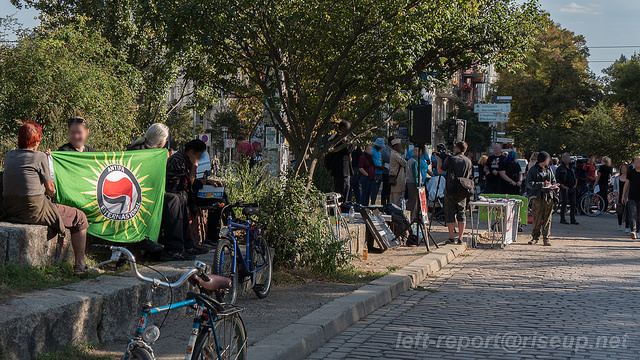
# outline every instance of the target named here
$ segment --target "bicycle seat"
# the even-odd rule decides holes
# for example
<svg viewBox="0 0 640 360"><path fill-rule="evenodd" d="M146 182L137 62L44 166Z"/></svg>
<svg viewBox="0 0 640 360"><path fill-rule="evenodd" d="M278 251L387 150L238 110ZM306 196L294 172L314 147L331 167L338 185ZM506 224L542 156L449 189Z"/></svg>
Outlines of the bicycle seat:
<svg viewBox="0 0 640 360"><path fill-rule="evenodd" d="M244 207L242 211L243 215L248 216L254 215L258 214L259 210L259 208L257 207Z"/></svg>
<svg viewBox="0 0 640 360"><path fill-rule="evenodd" d="M211 279L208 281L204 281L199 277L195 275L192 276L192 279L195 279L204 289L208 291L212 291L229 288L231 287L231 279L222 276L211 274L206 275Z"/></svg>

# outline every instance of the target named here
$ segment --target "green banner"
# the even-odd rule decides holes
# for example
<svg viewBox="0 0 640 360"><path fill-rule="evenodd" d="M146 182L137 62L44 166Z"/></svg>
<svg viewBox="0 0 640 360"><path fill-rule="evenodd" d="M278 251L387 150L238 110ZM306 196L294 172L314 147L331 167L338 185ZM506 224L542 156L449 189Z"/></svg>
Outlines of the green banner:
<svg viewBox="0 0 640 360"><path fill-rule="evenodd" d="M167 153L167 149L150 149L137 151L85 153L57 151L51 153L53 160L53 174L56 186L58 203L81 209L87 216L89 223L88 233L103 239L118 242L137 242L147 237L153 241L157 241L161 224L165 185Z"/></svg>

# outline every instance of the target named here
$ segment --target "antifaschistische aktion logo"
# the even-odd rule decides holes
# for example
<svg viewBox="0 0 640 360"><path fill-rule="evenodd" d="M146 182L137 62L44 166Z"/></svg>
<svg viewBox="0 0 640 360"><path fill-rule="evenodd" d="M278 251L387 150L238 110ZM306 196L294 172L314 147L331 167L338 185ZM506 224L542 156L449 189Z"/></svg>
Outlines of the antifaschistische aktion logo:
<svg viewBox="0 0 640 360"><path fill-rule="evenodd" d="M157 240L162 216L167 153L162 149L104 153L80 153L52 152L56 185L58 190L57 199L59 203L78 208L85 213L90 224L88 233L104 239L121 242L136 242L148 237L153 240Z"/></svg>

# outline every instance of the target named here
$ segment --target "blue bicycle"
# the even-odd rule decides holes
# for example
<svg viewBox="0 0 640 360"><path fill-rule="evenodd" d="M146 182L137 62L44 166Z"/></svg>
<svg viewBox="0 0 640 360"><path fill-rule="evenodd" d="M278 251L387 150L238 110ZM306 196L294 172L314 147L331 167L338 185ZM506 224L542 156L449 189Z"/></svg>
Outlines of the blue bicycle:
<svg viewBox="0 0 640 360"><path fill-rule="evenodd" d="M264 226L252 220L252 216L256 215L259 211L258 204L248 204L240 203L223 206L222 214L227 214L228 222L221 230L213 261L213 271L218 275L231 279L231 288L215 293L219 302L234 304L237 298L242 292L246 283L250 280L250 285L256 295L262 299L269 295L272 273L272 259L271 252L264 235ZM242 213L245 217L245 221L236 220L233 209L242 208ZM236 232L243 233L244 237L236 237ZM244 254L240 246L244 245ZM242 240L244 244L240 244Z"/></svg>
<svg viewBox="0 0 640 360"><path fill-rule="evenodd" d="M131 264L135 276L141 281L152 284L148 302L144 303L133 338L129 340L122 360L154 360L155 356L152 346L160 336L160 328L155 325L148 325L148 317L155 314L166 313L171 310L187 307L192 307L195 311L193 326L186 351L186 360L192 359L197 360L212 359L221 360L237 359L242 360L246 359L247 344L246 331L239 313L244 309L234 305L222 304L206 295L231 286L229 279L214 275L206 275L207 265L199 261L195 261L194 267L186 272L174 283L144 276L138 271L135 258L126 248L97 244L90 247L99 250L107 250L112 252L111 258L97 265L99 267L111 263L117 263L123 258ZM200 293L188 292L187 300L158 307L153 307L151 300L154 290L158 287L165 287L171 289L182 286L187 280L198 289Z"/></svg>

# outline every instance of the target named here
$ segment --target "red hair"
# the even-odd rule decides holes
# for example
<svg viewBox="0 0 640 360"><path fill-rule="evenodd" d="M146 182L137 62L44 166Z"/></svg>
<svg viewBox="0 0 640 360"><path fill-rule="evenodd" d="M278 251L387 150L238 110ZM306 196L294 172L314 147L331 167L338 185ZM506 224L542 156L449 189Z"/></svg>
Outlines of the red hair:
<svg viewBox="0 0 640 360"><path fill-rule="evenodd" d="M28 148L33 146L41 140L42 134L42 130L41 126L36 123L31 121L27 121L19 128L18 137L18 147L21 149Z"/></svg>

